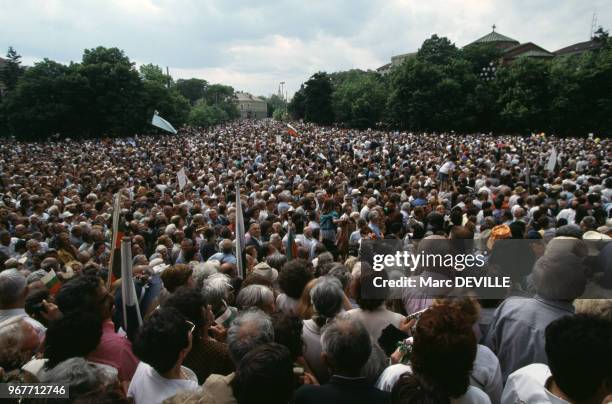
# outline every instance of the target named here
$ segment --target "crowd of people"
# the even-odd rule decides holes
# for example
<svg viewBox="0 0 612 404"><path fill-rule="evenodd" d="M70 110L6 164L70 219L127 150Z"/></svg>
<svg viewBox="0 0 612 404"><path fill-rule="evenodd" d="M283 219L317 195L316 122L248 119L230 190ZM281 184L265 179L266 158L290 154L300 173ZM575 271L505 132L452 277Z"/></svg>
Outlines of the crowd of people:
<svg viewBox="0 0 612 404"><path fill-rule="evenodd" d="M59 140L33 144L0 139L0 377L3 383L58 383L69 386L70 403L279 403L505 403L607 403L612 401L612 300L604 298L612 287L612 143L607 139L559 138L542 134L514 136L435 134L343 129L295 123L296 134L289 135L283 122L242 120L204 130L185 127L176 135L140 136L119 139ZM499 298L489 299L473 294L425 297L410 294L373 296L363 293L373 274L360 256L364 240L398 240L409 250L424 249L430 240L473 239L473 248L493 254L499 239L530 240L530 253L486 265L510 266L527 262L529 271ZM124 306L123 290L114 243L118 233L131 242L132 274L141 323ZM243 251L237 250L236 240L241 221L246 231ZM241 220L237 219L237 188L240 192ZM119 193L119 209L112 208Z"/></svg>

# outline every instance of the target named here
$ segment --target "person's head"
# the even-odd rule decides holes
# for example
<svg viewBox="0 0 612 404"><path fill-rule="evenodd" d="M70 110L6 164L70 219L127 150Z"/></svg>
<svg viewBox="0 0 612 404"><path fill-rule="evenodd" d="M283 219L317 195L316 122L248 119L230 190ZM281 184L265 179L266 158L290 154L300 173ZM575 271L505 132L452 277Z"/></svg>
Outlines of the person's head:
<svg viewBox="0 0 612 404"><path fill-rule="evenodd" d="M212 315L209 311L205 300L201 292L196 289L183 286L177 289L163 302L162 307L167 307L176 309L189 321L195 324L194 336L199 337L213 321Z"/></svg>
<svg viewBox="0 0 612 404"><path fill-rule="evenodd" d="M103 320L111 317L114 303L114 300L107 290L102 280L96 276L90 275L84 275L75 277L64 283L56 296L56 303L60 311L65 314L74 311L81 310L94 312L98 313Z"/></svg>
<svg viewBox="0 0 612 404"><path fill-rule="evenodd" d="M554 381L557 386L573 403L601 403L606 395L612 394L612 322L602 319L584 315L562 317L549 324L545 332L545 348L548 360L548 364Z"/></svg>
<svg viewBox="0 0 612 404"><path fill-rule="evenodd" d="M412 373L407 372L400 377L393 387L391 393L391 402L394 404L449 404L452 402L447 395L440 391L417 375Z"/></svg>
<svg viewBox="0 0 612 404"><path fill-rule="evenodd" d="M235 304L239 310L243 310L253 308L257 308L271 315L275 310L275 301L274 292L267 286L256 284L252 284L240 290L237 296Z"/></svg>
<svg viewBox="0 0 612 404"><path fill-rule="evenodd" d="M315 313L313 320L320 326L322 326L332 319L342 310L344 295L341 283L338 279L329 275L317 278L317 282L310 292L310 296Z"/></svg>
<svg viewBox="0 0 612 404"><path fill-rule="evenodd" d="M192 343L192 330L193 324L175 308L171 307L164 307L159 310L155 311L143 324L137 335L133 345L133 350L138 358L152 367L162 376L176 367L181 365L184 359L191 349Z"/></svg>
<svg viewBox="0 0 612 404"><path fill-rule="evenodd" d="M338 315L335 319L324 327L321 337L322 353L322 358L333 374L348 376L358 376L370 356L372 345L368 331L360 321L345 315Z"/></svg>
<svg viewBox="0 0 612 404"><path fill-rule="evenodd" d="M62 362L42 374L40 381L42 383L56 383L68 386L71 402L76 403L94 403L104 402L99 399L100 395L112 391L111 386L116 385L116 377L101 366L95 363L87 361L84 357L73 357ZM85 401L89 395L97 398L92 401ZM124 403L118 395L119 400L113 400L114 403Z"/></svg>
<svg viewBox="0 0 612 404"><path fill-rule="evenodd" d="M553 300L558 300L571 301L583 294L586 284L585 267L582 261L573 253L566 251L552 251L545 254L536 261L532 273L533 281L537 294L546 299Z"/></svg>
<svg viewBox="0 0 612 404"><path fill-rule="evenodd" d="M292 361L296 361L303 354L304 344L302 337L303 324L303 320L299 317L286 314L282 312L278 312L271 315L274 331L274 338L275 342L284 346L289 350Z"/></svg>
<svg viewBox="0 0 612 404"><path fill-rule="evenodd" d="M285 264L280 272L278 280L280 288L286 295L296 300L300 298L304 288L309 281L314 277L308 266L306 261L299 259L295 259Z"/></svg>
<svg viewBox="0 0 612 404"><path fill-rule="evenodd" d="M259 345L244 356L237 366L233 387L234 395L239 403L250 404L266 403L275 404L285 404L290 400L294 390L295 382L293 371L293 363L288 349L282 345L274 343Z"/></svg>
<svg viewBox="0 0 612 404"><path fill-rule="evenodd" d="M232 290L231 280L229 276L220 273L216 273L207 277L202 284L202 294L207 304L212 306L213 313L217 316L221 315L226 309L226 304L231 296Z"/></svg>
<svg viewBox="0 0 612 404"><path fill-rule="evenodd" d="M39 338L34 328L22 317L18 316L14 316L0 323L0 368L7 372L18 369L28 361L30 360L33 354L39 348Z"/></svg>
<svg viewBox="0 0 612 404"><path fill-rule="evenodd" d="M469 380L477 350L477 340L471 325L457 308L448 305L433 306L423 313L416 325L413 335L413 342L411 363L414 373L428 382L441 392L455 398L465 394L469 385Z"/></svg>
<svg viewBox="0 0 612 404"><path fill-rule="evenodd" d="M76 311L68 312L59 319L51 322L47 330L44 343L45 347L44 355L48 360L44 366L49 369L54 367L64 360L74 357L84 357L95 349L99 344L102 333L102 321L97 312Z"/></svg>
<svg viewBox="0 0 612 404"><path fill-rule="evenodd" d="M165 288L168 292L172 293L181 286L194 287L195 283L192 276L193 272L192 268L187 265L183 264L177 264L170 266L163 271L161 275L161 279Z"/></svg>
<svg viewBox="0 0 612 404"><path fill-rule="evenodd" d="M261 235L261 231L260 226L258 223L254 223L250 225L249 230L249 234L254 237L258 239Z"/></svg>
<svg viewBox="0 0 612 404"><path fill-rule="evenodd" d="M269 316L261 310L249 310L239 314L228 329L227 338L227 342L231 357L235 365L238 364L245 355L256 347L262 344L269 343L274 341L274 331L272 322Z"/></svg>
<svg viewBox="0 0 612 404"><path fill-rule="evenodd" d="M21 272L16 269L10 269L0 272L0 309L5 309L20 308L24 307L25 301L28 291L26 277Z"/></svg>

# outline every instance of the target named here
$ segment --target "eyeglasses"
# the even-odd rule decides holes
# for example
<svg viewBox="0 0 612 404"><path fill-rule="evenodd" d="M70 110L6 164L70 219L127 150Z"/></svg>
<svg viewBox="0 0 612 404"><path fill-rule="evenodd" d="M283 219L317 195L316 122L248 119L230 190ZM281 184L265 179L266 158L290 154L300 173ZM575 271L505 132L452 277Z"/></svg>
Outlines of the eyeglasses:
<svg viewBox="0 0 612 404"><path fill-rule="evenodd" d="M192 335L195 328L195 324L193 322L186 320L186 324L189 326L189 330L188 334L191 335Z"/></svg>

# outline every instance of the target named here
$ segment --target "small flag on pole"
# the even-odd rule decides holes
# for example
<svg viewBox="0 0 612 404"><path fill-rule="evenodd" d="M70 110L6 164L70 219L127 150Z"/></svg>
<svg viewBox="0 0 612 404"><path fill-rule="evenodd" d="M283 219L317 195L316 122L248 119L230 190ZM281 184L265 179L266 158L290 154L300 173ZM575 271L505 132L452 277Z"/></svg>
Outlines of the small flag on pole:
<svg viewBox="0 0 612 404"><path fill-rule="evenodd" d="M184 167L180 170L178 171L177 176L179 187L181 191L185 186L187 183L188 178L187 178Z"/></svg>
<svg viewBox="0 0 612 404"><path fill-rule="evenodd" d="M276 135L276 143L278 144L282 144L282 139L281 135Z"/></svg>
<svg viewBox="0 0 612 404"><path fill-rule="evenodd" d="M553 147L547 164L546 166L546 170L553 172L555 168L557 161L557 153L555 148Z"/></svg>
<svg viewBox="0 0 612 404"><path fill-rule="evenodd" d="M128 316L127 309L134 310L136 311L138 322L138 329L142 324L142 317L140 311L138 299L136 293L132 272L132 264L131 241L129 238L124 238L121 242L121 284L124 330L129 333L128 324Z"/></svg>
<svg viewBox="0 0 612 404"><path fill-rule="evenodd" d="M299 136L297 129L295 129L292 125L288 124L287 123L287 128L288 134L295 137Z"/></svg>
<svg viewBox="0 0 612 404"><path fill-rule="evenodd" d="M41 278L41 282L46 286L49 291L50 295L55 295L59 290L61 286L61 284L54 270L52 268L46 275Z"/></svg>
<svg viewBox="0 0 612 404"><path fill-rule="evenodd" d="M151 124L161 129L169 132L175 134L177 134L177 130L167 121L160 116L159 115L157 111L156 110L152 118Z"/></svg>
<svg viewBox="0 0 612 404"><path fill-rule="evenodd" d="M240 195L240 187L238 183L236 183L236 229L235 233L236 237L236 250L237 266L238 272L244 279L246 276L246 272L244 267L243 256L243 252L245 244L245 234L244 219L242 209L242 205Z"/></svg>

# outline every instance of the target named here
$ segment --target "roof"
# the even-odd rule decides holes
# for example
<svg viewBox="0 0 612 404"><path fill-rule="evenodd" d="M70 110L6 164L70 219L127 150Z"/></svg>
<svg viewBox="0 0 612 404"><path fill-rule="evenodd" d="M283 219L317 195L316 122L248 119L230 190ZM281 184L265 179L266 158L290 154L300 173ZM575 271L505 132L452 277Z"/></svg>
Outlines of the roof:
<svg viewBox="0 0 612 404"><path fill-rule="evenodd" d="M507 42L513 42L517 44L519 43L518 41L509 37L503 35L495 31L492 31L486 35L478 39L477 39L470 44L484 43Z"/></svg>
<svg viewBox="0 0 612 404"><path fill-rule="evenodd" d="M0 58L0 65L4 64L8 61L6 59Z"/></svg>
<svg viewBox="0 0 612 404"><path fill-rule="evenodd" d="M589 40L591 41L580 42L560 49L554 52L554 54L559 55L566 55L576 53L581 53L597 49L603 45L599 42L594 40Z"/></svg>
<svg viewBox="0 0 612 404"><path fill-rule="evenodd" d="M554 54L543 48L531 42L521 44L505 49L502 56L510 58L523 56L534 57L554 57ZM521 52L520 50L525 48L525 51Z"/></svg>
<svg viewBox="0 0 612 404"><path fill-rule="evenodd" d="M239 102L241 101L246 102L266 102L262 99L254 96L248 93L244 92L236 92L236 96Z"/></svg>
<svg viewBox="0 0 612 404"><path fill-rule="evenodd" d="M391 63L388 63L376 69L376 71L383 71L389 69L391 67Z"/></svg>

